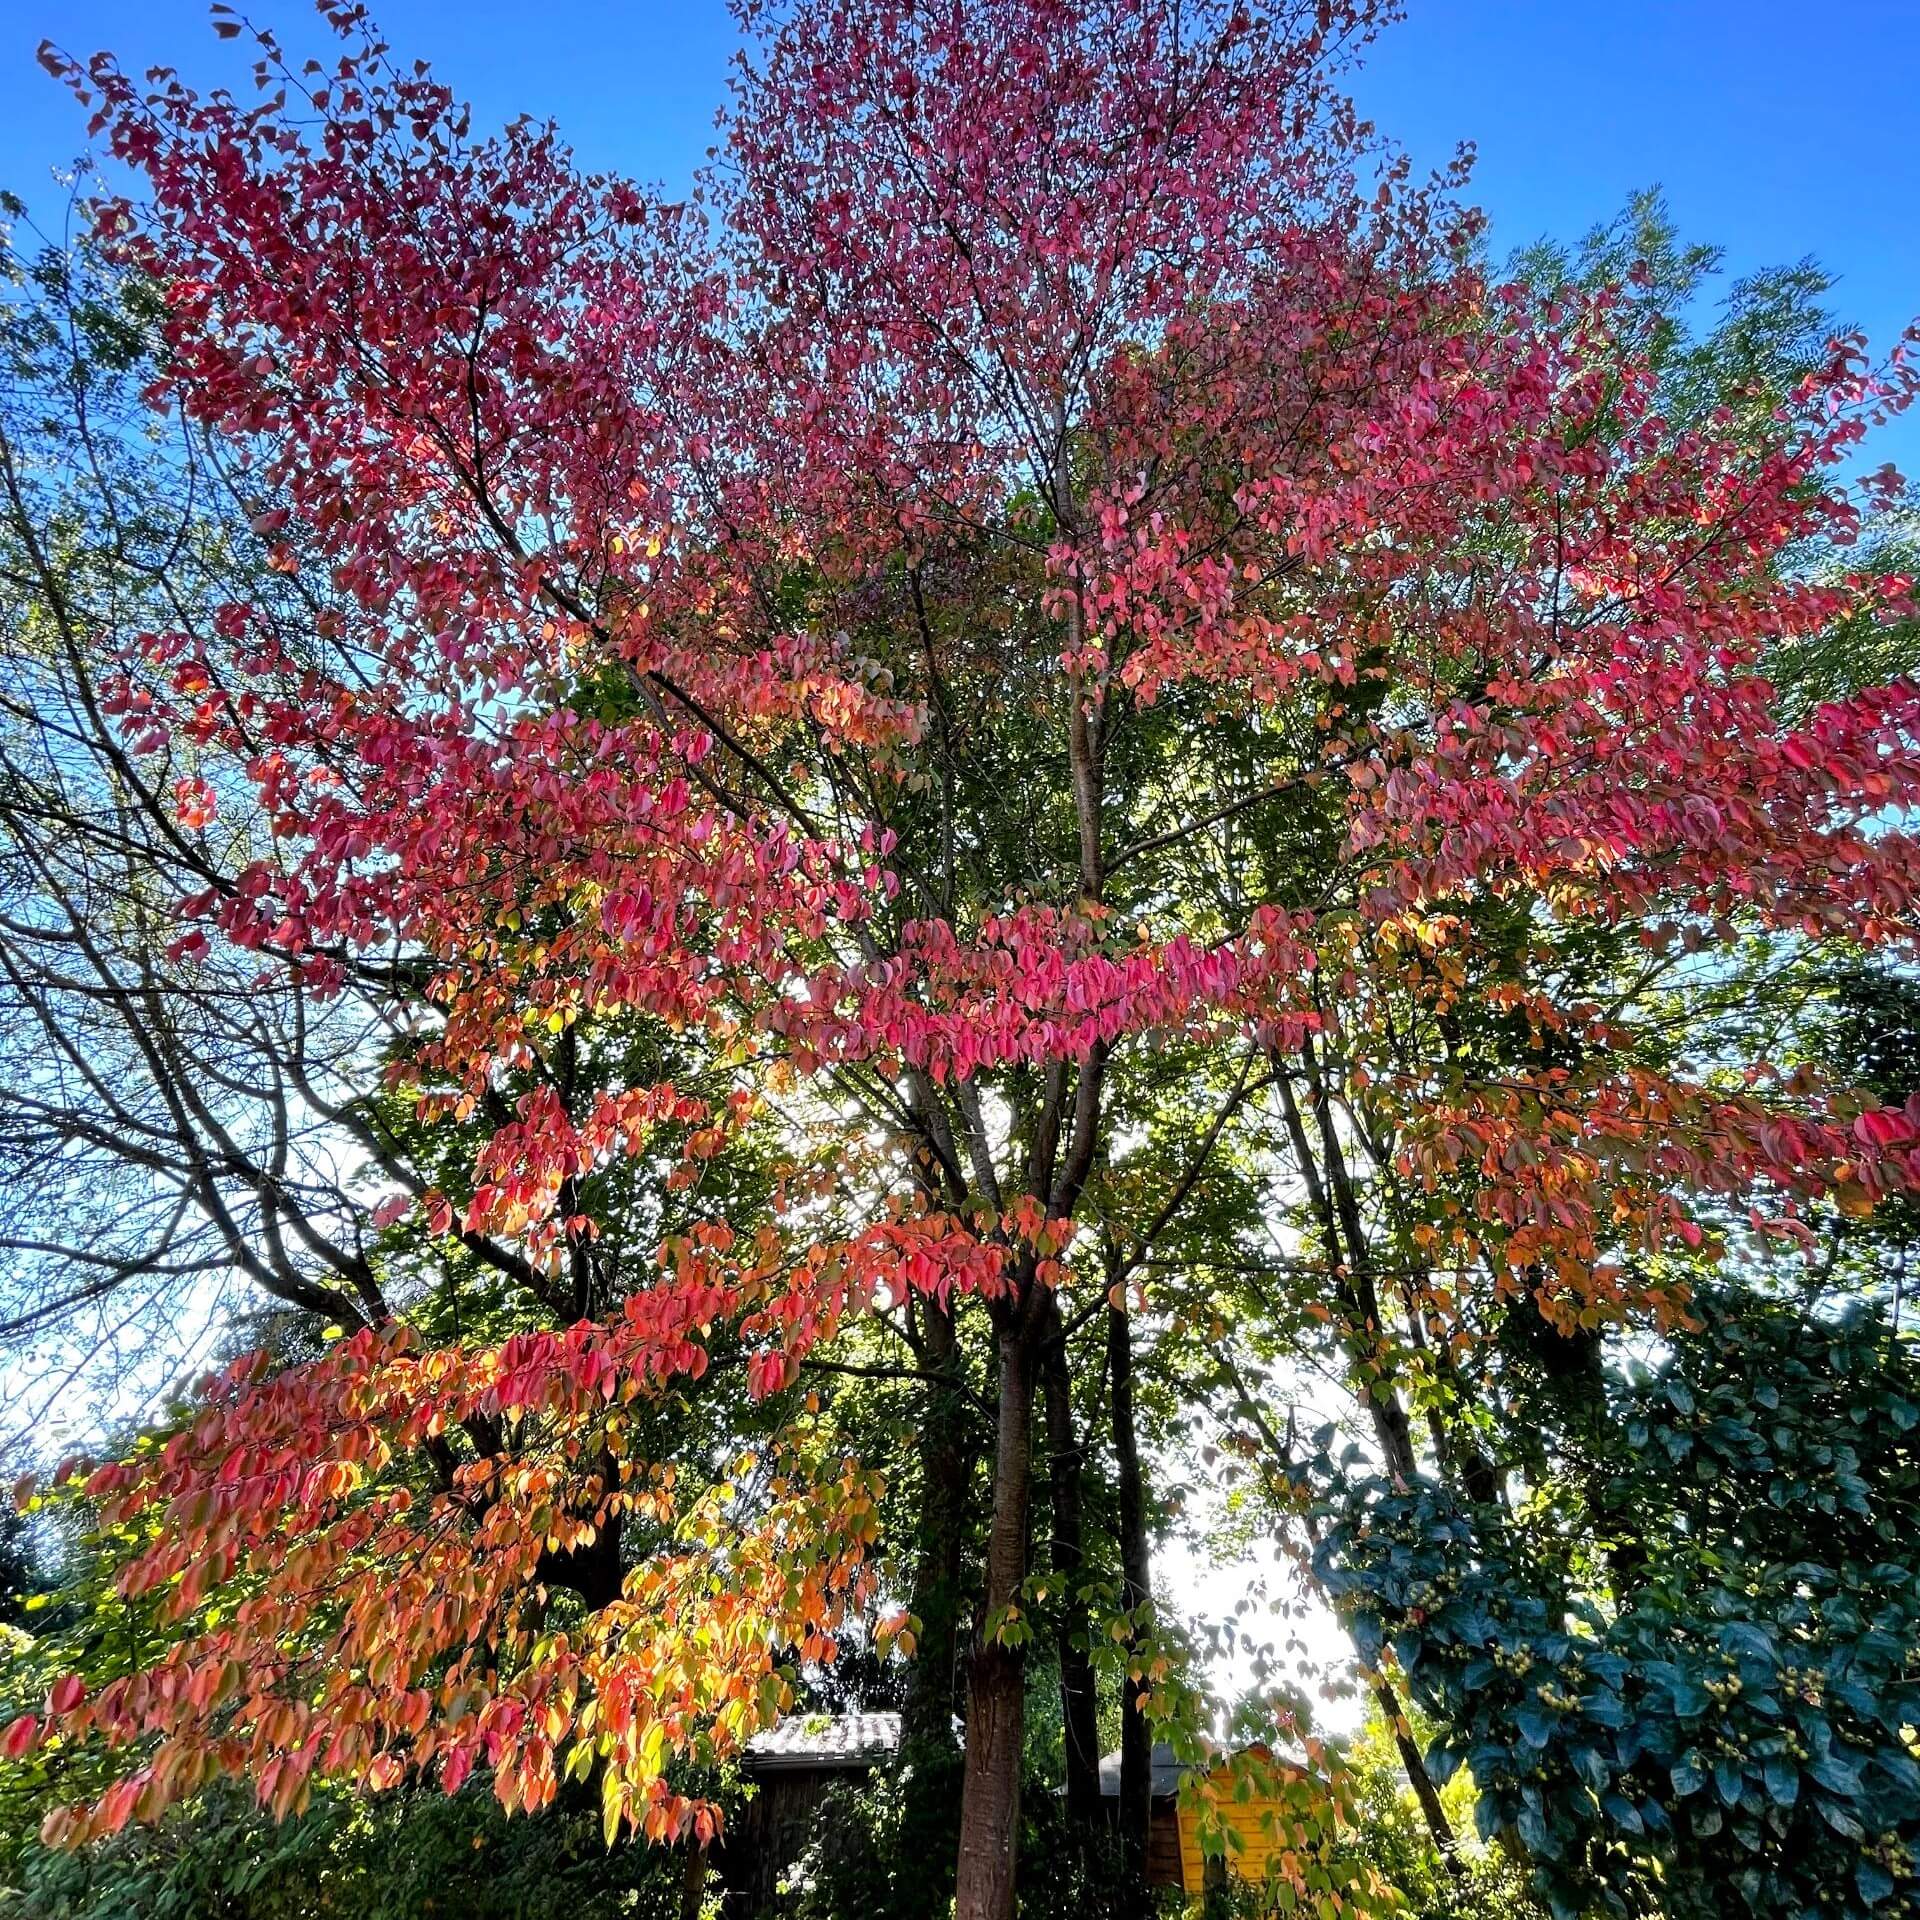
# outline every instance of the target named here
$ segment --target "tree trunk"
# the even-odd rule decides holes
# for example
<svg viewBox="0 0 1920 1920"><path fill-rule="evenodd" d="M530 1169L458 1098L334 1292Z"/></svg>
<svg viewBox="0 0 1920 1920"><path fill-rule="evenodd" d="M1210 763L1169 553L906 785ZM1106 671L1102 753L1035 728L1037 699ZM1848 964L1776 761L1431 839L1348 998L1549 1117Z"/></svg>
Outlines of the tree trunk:
<svg viewBox="0 0 1920 1920"><path fill-rule="evenodd" d="M699 1920L704 1901L708 1872L708 1850L705 1843L696 1841L689 1849L682 1885L680 1907L680 1920Z"/></svg>
<svg viewBox="0 0 1920 1920"><path fill-rule="evenodd" d="M1340 1335L1350 1357L1356 1391L1368 1411L1389 1472L1404 1481L1411 1481L1418 1469L1409 1419L1399 1399L1372 1280L1366 1240L1350 1184L1345 1180L1342 1159L1338 1205L1323 1181L1284 1067L1275 1055L1276 1080L1295 1157L1326 1244L1331 1269L1330 1286L1341 1315ZM1337 1135L1317 1076L1310 1081L1310 1090L1316 1090L1315 1112L1331 1167L1338 1153ZM1342 1223L1352 1242L1343 1248Z"/></svg>
<svg viewBox="0 0 1920 1920"><path fill-rule="evenodd" d="M1014 1920L1024 1721L1024 1660L1019 1648L1002 1637L1008 1608L1018 1603L1026 1575L1035 1355L1030 1315L1015 1309L1000 1322L997 1430L984 1617L969 1669L955 1920Z"/></svg>
<svg viewBox="0 0 1920 1920"><path fill-rule="evenodd" d="M567 1588L578 1594L589 1611L596 1612L613 1604L621 1597L625 1577L621 1555L622 1517L617 1512L602 1517L591 1540L563 1551L549 1549L542 1552L537 1563L537 1578L547 1585ZM605 1458L591 1505L597 1508L606 1490L617 1485L617 1472L610 1458Z"/></svg>
<svg viewBox="0 0 1920 1920"><path fill-rule="evenodd" d="M1456 1838L1424 1760L1405 1723L1405 1717L1393 1688L1383 1675L1376 1675L1371 1683L1376 1702L1392 1733L1405 1773L1448 1873L1457 1879L1463 1874ZM1294 1483L1295 1463L1289 1444L1271 1427L1230 1362L1230 1372L1240 1392L1242 1406L1262 1434L1287 1487ZM1309 1559L1305 1575L1350 1633L1351 1629L1333 1595L1329 1593ZM1309 1545L1317 1550L1322 1536L1311 1508L1301 1516Z"/></svg>
<svg viewBox="0 0 1920 1920"><path fill-rule="evenodd" d="M972 1466L960 1380L958 1338L951 1310L928 1298L915 1303L921 1324L921 1352L927 1372L937 1377L928 1387L919 1444L923 1486L911 1609L920 1621L916 1656L910 1669L902 1719L903 1744L953 1745L958 1623L961 1611L963 1554L968 1494Z"/></svg>
<svg viewBox="0 0 1920 1920"><path fill-rule="evenodd" d="M1464 1872L1455 1835L1424 1758L1409 1731L1406 1717L1395 1691L1383 1677L1372 1683L1377 1706L1388 1724L1407 1779L1447 1872L1457 1878Z"/></svg>
<svg viewBox="0 0 1920 1920"><path fill-rule="evenodd" d="M1144 1491L1135 1421L1130 1319L1126 1311L1109 1307L1107 1332L1111 1386L1112 1433L1117 1469L1119 1541L1122 1566L1122 1605L1138 1627L1138 1613L1151 1597ZM1151 1907L1146 1872L1151 1819L1151 1737L1140 1703L1145 1682L1129 1672L1122 1681L1120 1828L1124 1869L1122 1920L1145 1915Z"/></svg>
<svg viewBox="0 0 1920 1920"><path fill-rule="evenodd" d="M1060 1599L1056 1640L1062 1701L1067 1811L1072 1825L1094 1827L1101 1813L1096 1680L1090 1653L1088 1611L1079 1590L1084 1568L1083 1484L1084 1451L1072 1414L1069 1373L1064 1346L1058 1343L1058 1312L1051 1316L1041 1369L1046 1416L1052 1522L1050 1565L1065 1589Z"/></svg>

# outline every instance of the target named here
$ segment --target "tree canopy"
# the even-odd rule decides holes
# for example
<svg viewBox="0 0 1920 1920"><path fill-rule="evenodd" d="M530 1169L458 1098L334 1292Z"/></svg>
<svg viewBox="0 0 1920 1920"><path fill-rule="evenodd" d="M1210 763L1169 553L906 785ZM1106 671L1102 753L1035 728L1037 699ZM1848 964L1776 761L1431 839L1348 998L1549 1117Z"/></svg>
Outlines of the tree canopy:
<svg viewBox="0 0 1920 1920"><path fill-rule="evenodd" d="M1417 182L1340 90L1380 11L1363 0L751 0L718 160L684 203L579 170L550 126L478 135L450 92L332 0L333 56L301 64L261 30L251 97L47 52L141 192L94 209L102 266L152 326L144 394L186 448L124 538L55 543L73 486L112 506L129 482L9 423L11 638L4 789L7 1017L52 1045L0 1143L25 1168L95 1153L136 1200L105 1236L13 1235L103 1286L237 1268L307 1318L119 1456L53 1478L115 1545L113 1590L147 1637L110 1675L61 1674L3 1736L9 1756L77 1767L49 1842L92 1842L242 1776L277 1816L334 1792L484 1777L509 1813L592 1792L606 1833L702 1847L720 1831L712 1778L849 1648L912 1660L907 1717L937 1747L965 1728L954 1897L959 1920L1014 1913L1031 1667L1057 1672L1069 1820L1095 1818L1102 1682L1119 1706L1124 1900L1143 1911L1149 1740L1208 1758L1207 1704L1153 1592L1150 1437L1201 1432L1346 1625L1436 1851L1462 1871L1442 1784L1465 1767L1482 1824L1558 1911L1896 1912L1913 1894L1912 1345L1899 1320L1920 1096L1908 1067L1920 733L1894 475L1854 481L1861 443L1920 377L1823 322L1808 275L1749 283L1706 343L1675 317L1706 268L1657 218L1492 270L1461 170ZM1285 1897L1347 1912L1387 1897L1351 1847L1352 1774L1309 1726L1281 1719L1187 1796L1273 1800ZM24 364L93 365L23 321Z"/></svg>

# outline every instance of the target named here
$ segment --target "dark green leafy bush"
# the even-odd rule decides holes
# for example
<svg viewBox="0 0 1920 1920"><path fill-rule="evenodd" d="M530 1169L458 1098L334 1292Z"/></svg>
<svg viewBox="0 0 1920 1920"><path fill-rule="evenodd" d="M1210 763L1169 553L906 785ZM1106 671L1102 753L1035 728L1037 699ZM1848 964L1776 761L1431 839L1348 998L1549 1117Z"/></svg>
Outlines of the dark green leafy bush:
<svg viewBox="0 0 1920 1920"><path fill-rule="evenodd" d="M0 1914L11 1920L343 1920L612 1920L680 1920L685 1856L637 1846L607 1850L592 1810L561 1810L508 1820L485 1785L476 1782L451 1798L429 1789L353 1799L324 1797L306 1814L276 1826L242 1789L223 1786L153 1828L133 1828L107 1843L76 1853L51 1853L29 1844L18 1860L18 1884L0 1893Z"/></svg>
<svg viewBox="0 0 1920 1920"><path fill-rule="evenodd" d="M1865 1306L1828 1319L1745 1293L1709 1294L1659 1366L1611 1378L1604 1417L1575 1438L1579 1469L1520 1510L1466 1504L1434 1484L1347 1483L1331 1507L1319 1568L1352 1612L1365 1653L1396 1660L1416 1701L1441 1726L1429 1762L1442 1778L1465 1765L1478 1791L1480 1829L1523 1847L1556 1914L1659 1912L1675 1920L1729 1915L1886 1917L1915 1911L1920 1820L1920 1463L1913 1345ZM1581 1537L1577 1517L1584 1498L1609 1518L1610 1538Z"/></svg>

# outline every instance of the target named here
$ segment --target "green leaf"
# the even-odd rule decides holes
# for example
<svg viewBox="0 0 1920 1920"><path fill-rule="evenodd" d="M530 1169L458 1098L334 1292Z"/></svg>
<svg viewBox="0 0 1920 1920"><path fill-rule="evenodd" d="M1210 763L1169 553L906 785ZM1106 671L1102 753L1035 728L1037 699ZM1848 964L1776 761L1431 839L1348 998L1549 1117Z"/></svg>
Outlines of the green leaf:
<svg viewBox="0 0 1920 1920"><path fill-rule="evenodd" d="M616 1769L610 1766L602 1773L602 1830L606 1846L611 1848L617 1838L624 1808L625 1794L622 1780Z"/></svg>
<svg viewBox="0 0 1920 1920"><path fill-rule="evenodd" d="M1894 1893L1896 1884L1892 1876L1880 1865L1870 1860L1862 1860L1856 1866L1854 1872L1855 1885L1862 1898L1871 1905L1886 1900Z"/></svg>
<svg viewBox="0 0 1920 1920"><path fill-rule="evenodd" d="M1834 1831L1851 1840L1865 1840L1865 1829L1849 1810L1837 1802L1823 1797L1817 1797L1815 1802L1822 1817Z"/></svg>
<svg viewBox="0 0 1920 1920"><path fill-rule="evenodd" d="M1514 1715L1515 1725L1528 1746L1536 1750L1543 1749L1549 1744L1555 1724L1554 1716L1544 1708L1530 1706L1519 1709Z"/></svg>
<svg viewBox="0 0 1920 1920"><path fill-rule="evenodd" d="M1532 1854L1551 1858L1558 1850L1543 1814L1530 1807L1522 1807L1517 1817L1516 1826L1522 1840Z"/></svg>

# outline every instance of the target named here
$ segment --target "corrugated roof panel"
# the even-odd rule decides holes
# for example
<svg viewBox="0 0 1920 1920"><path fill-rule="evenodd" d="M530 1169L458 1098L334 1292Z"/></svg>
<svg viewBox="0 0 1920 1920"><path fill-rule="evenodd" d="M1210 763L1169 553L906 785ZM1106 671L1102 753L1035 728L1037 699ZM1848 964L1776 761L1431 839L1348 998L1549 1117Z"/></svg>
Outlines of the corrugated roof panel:
<svg viewBox="0 0 1920 1920"><path fill-rule="evenodd" d="M900 1746L900 1715L892 1711L843 1715L795 1714L786 1716L776 1726L752 1737L746 1746L746 1767L753 1772L783 1769L870 1766L891 1756Z"/></svg>

